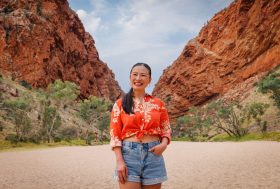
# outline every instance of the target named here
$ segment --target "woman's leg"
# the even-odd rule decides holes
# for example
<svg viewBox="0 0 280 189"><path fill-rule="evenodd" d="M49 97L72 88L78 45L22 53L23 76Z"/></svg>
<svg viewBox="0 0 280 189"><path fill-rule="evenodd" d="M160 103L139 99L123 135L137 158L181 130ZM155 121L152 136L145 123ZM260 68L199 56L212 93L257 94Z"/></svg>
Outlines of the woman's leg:
<svg viewBox="0 0 280 189"><path fill-rule="evenodd" d="M141 183L135 182L126 182L123 184L119 182L119 185L120 189L141 189Z"/></svg>
<svg viewBox="0 0 280 189"><path fill-rule="evenodd" d="M144 185L143 184L142 189L161 189L161 182L160 184L150 185Z"/></svg>

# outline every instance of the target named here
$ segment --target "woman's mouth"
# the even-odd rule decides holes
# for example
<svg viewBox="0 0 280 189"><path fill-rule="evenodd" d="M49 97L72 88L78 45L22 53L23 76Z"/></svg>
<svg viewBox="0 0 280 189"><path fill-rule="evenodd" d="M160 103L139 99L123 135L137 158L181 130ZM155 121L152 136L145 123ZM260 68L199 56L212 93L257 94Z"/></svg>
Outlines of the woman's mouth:
<svg viewBox="0 0 280 189"><path fill-rule="evenodd" d="M140 82L134 82L134 85L137 86L142 86L144 84Z"/></svg>

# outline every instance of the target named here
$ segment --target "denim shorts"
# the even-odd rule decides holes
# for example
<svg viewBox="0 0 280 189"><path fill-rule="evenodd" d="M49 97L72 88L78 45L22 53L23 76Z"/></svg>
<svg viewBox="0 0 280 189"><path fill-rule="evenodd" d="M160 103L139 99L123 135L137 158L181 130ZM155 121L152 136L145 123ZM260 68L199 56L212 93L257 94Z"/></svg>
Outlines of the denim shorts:
<svg viewBox="0 0 280 189"><path fill-rule="evenodd" d="M162 155L159 156L153 153L148 151L151 148L161 143L158 141L147 143L139 143L135 142L123 141L122 144L122 154L125 162L128 169L128 174L127 181L132 182L138 182L144 185L151 185L161 183L167 180L167 175L164 160ZM117 175L117 171L115 169L115 178L118 179Z"/></svg>

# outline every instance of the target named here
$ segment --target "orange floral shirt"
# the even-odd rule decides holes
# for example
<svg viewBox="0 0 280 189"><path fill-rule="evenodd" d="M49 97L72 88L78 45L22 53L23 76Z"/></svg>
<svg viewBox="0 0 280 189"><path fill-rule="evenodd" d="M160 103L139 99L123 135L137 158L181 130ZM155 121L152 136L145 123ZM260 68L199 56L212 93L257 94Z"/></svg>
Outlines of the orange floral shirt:
<svg viewBox="0 0 280 189"><path fill-rule="evenodd" d="M112 110L111 114L110 129L110 134L111 138L110 143L111 147L113 148L117 146L122 146L122 139L135 135L139 140L145 135L149 134L150 135L158 135L161 139L164 137L168 138L168 143L170 143L171 135L171 131L170 124L167 111L163 102L159 99L150 95L146 94L144 98L143 104L141 104L139 100L134 100L134 114L127 114L122 108L122 99L118 99L115 103Z"/></svg>

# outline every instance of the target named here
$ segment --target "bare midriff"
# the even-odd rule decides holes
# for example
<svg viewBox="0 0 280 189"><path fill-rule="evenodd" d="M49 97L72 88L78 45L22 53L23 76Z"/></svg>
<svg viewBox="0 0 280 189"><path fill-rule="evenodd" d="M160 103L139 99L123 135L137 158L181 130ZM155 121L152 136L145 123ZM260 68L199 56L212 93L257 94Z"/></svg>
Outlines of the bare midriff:
<svg viewBox="0 0 280 189"><path fill-rule="evenodd" d="M159 137L155 135L145 135L140 139L138 139L134 134L133 136L123 139L125 141L135 142L142 143L147 143L156 141L160 141Z"/></svg>

